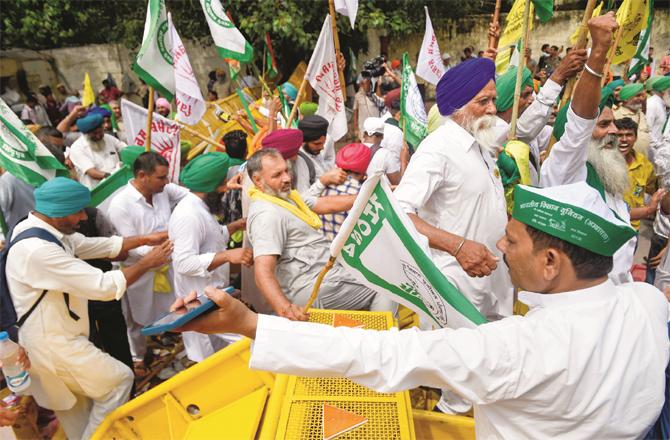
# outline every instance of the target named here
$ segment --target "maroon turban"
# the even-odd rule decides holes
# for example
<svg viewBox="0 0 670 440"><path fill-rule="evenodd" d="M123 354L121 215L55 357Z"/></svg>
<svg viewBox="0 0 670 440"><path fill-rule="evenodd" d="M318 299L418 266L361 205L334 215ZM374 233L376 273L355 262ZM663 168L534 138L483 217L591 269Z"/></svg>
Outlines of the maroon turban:
<svg viewBox="0 0 670 440"><path fill-rule="evenodd" d="M491 80L495 80L495 63L491 60L487 58L474 58L461 63L450 69L442 76L437 85L436 92L436 101L439 111L442 116L448 116L464 106L478 94Z"/></svg>
<svg viewBox="0 0 670 440"><path fill-rule="evenodd" d="M351 171L360 174L365 174L372 158L371 149L365 145L360 143L353 143L345 146L338 151L336 155L336 166L346 171Z"/></svg>
<svg viewBox="0 0 670 440"><path fill-rule="evenodd" d="M261 143L263 148L274 148L287 160L295 157L303 143L303 134L301 130L297 129L278 129L264 137Z"/></svg>
<svg viewBox="0 0 670 440"><path fill-rule="evenodd" d="M390 91L385 95L384 100L385 105L388 109L392 109L393 103L397 100L399 101L401 97L401 88L397 88Z"/></svg>

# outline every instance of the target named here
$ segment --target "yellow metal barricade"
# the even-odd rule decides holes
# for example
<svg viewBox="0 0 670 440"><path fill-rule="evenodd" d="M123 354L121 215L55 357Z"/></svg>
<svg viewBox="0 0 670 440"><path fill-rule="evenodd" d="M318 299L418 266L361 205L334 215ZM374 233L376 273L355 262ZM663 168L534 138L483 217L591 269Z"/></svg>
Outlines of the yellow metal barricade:
<svg viewBox="0 0 670 440"><path fill-rule="evenodd" d="M415 435L417 440L475 440L475 436L474 419L470 417L442 414L431 411L419 410L413 409Z"/></svg>

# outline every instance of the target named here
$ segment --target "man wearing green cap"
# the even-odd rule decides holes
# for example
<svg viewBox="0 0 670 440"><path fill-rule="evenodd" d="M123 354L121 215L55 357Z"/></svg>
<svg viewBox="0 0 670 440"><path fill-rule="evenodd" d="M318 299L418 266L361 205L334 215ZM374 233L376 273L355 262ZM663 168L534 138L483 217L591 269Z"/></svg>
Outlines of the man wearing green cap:
<svg viewBox="0 0 670 440"><path fill-rule="evenodd" d="M584 70L575 88L573 100L559 112L554 128L554 136L558 139L542 166L540 183L543 188L585 181L598 190L610 208L626 222L630 222L629 208L623 198L629 184L627 165L625 160L618 150L617 128L614 123L614 115L611 108L611 90L606 88L601 95L601 77L612 40L610 32L618 26L615 21L610 13L591 19L589 23L597 23L597 27L589 25L592 31L592 49ZM615 284L630 282L632 278L630 272L637 240L633 238L616 253L610 277Z"/></svg>
<svg viewBox="0 0 670 440"><path fill-rule="evenodd" d="M162 236L152 235L130 237L88 238L76 232L80 222L87 218L84 208L90 203L90 191L78 182L59 176L46 182L35 190L35 210L23 221L17 224L11 239L16 239L22 232L35 228L53 237L54 242L35 237L23 239L10 246L5 274L17 316L28 316L19 330L19 340L30 354L32 385L30 391L40 406L54 410L69 439L89 438L105 416L128 399L133 379L133 373L127 366L96 348L89 340L88 300L112 300L121 298L129 285L133 284L146 272L168 262L173 245ZM110 258L123 258L130 250L145 245L156 246L135 264L119 270L104 272L86 263L83 259Z"/></svg>
<svg viewBox="0 0 670 440"><path fill-rule="evenodd" d="M637 140L634 146L635 150L649 157L650 135L646 116L643 107L646 101L646 93L644 89L644 85L640 83L631 83L622 87L619 93L621 104L617 107L613 108L615 119L623 119L625 116L631 118L638 126L638 135Z"/></svg>
<svg viewBox="0 0 670 440"><path fill-rule="evenodd" d="M646 117L650 133L650 153L653 161L653 152L663 147L663 129L668 118L667 113L670 106L670 76L665 76L661 77L652 77L647 82L649 86L650 96L647 100L646 111Z"/></svg>
<svg viewBox="0 0 670 440"><path fill-rule="evenodd" d="M253 264L252 250L243 248L227 250L227 245L232 234L245 228L246 220L242 219L225 226L218 223L214 216L218 214L222 206L222 195L227 191L226 182L227 173L230 166L230 157L224 153L208 153L199 156L189 162L180 174L181 184L191 191L176 206L169 220L168 227L169 238L174 242L173 264L174 276L174 291L178 297L183 297L193 291L202 294L206 286L211 285L223 288L229 285L229 263L249 265ZM199 362L227 345L236 336L226 335L205 335L189 332L182 335L187 355L190 360Z"/></svg>
<svg viewBox="0 0 670 440"><path fill-rule="evenodd" d="M393 392L423 386L450 389L473 403L477 438L496 439L607 438L641 438L658 416L664 401L665 368L669 358L668 304L662 293L651 285L637 282L616 287L608 278L615 251L635 233L609 209L597 191L583 182L543 189L519 185L516 190L514 212L498 244L520 298L531 310L524 316L512 316L471 329L407 330L375 331L289 321L279 317L256 314L224 293L210 287L205 293L219 305L217 311L191 322L183 329L205 332L234 331L254 339L250 368L303 376L345 377L380 392Z"/></svg>
<svg viewBox="0 0 670 440"><path fill-rule="evenodd" d="M168 182L169 164L167 160L156 152L145 152L142 147L130 146L121 151L124 162L132 168L134 177L113 198L107 211L110 220L119 235L128 236L161 233L167 236L168 222L173 208L188 194L188 190L174 183ZM140 334L141 328L150 324L168 312L170 304L174 299L172 284L173 273L171 263L154 271L144 274L138 281L128 288L123 300L129 341L134 363L141 366L147 350L146 338ZM123 265L131 265L137 262L151 249L146 245L130 252Z"/></svg>

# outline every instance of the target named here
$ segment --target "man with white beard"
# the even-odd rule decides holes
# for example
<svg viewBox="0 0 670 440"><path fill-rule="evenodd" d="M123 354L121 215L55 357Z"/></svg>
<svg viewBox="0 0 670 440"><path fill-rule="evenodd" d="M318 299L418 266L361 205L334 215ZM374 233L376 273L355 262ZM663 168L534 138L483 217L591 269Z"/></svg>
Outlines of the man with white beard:
<svg viewBox="0 0 670 440"><path fill-rule="evenodd" d="M104 133L103 123L105 119L99 114L90 114L77 120L76 124L79 130L83 135L73 143L70 149L69 158L74 165L77 172L77 180L90 189L94 188L100 181L107 177L119 168L119 151L126 147L125 143L110 135Z"/></svg>
<svg viewBox="0 0 670 440"><path fill-rule="evenodd" d="M489 319L497 319L512 314L513 289L506 271L497 266L501 255L495 246L497 239L503 234L507 220L506 206L500 175L495 162L496 147L494 130L496 110L495 64L484 57L463 62L446 72L437 84L436 99L440 113L445 119L443 124L423 140L413 156L395 193L400 205L409 215L418 231L428 238L435 262L448 279Z"/></svg>
<svg viewBox="0 0 670 440"><path fill-rule="evenodd" d="M554 130L555 136L562 133L541 169L541 185L545 187L563 185L583 181L599 191L606 203L623 220L630 225L630 212L622 197L629 186L627 163L618 149L617 129L611 102L612 90L604 88L601 95L601 78L608 51L612 43L612 36L608 32L597 29L591 33L593 45L583 73L575 89L574 97L567 110L565 126L563 131L561 118L557 117L557 121ZM620 284L633 281L630 271L632 265L636 242L635 236L619 249L614 255L613 268L608 277L616 284Z"/></svg>

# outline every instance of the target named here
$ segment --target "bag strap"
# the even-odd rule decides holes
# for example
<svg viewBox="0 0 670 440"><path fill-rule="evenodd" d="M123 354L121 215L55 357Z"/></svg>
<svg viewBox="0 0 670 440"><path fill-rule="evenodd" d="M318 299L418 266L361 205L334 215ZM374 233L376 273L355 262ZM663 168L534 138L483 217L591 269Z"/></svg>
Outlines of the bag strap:
<svg viewBox="0 0 670 440"><path fill-rule="evenodd" d="M375 144L370 147L371 153L371 160L377 152L382 148L380 145Z"/></svg>
<svg viewBox="0 0 670 440"><path fill-rule="evenodd" d="M17 321L15 325L20 328L37 307L42 300L46 295L48 291L47 289L44 289L41 294L39 298L37 300L25 314L19 319Z"/></svg>
<svg viewBox="0 0 670 440"><path fill-rule="evenodd" d="M302 151L298 150L298 155L305 161L308 168L309 174L309 185L311 186L316 180L316 171L313 163L311 159L312 158L309 158L307 154Z"/></svg>

